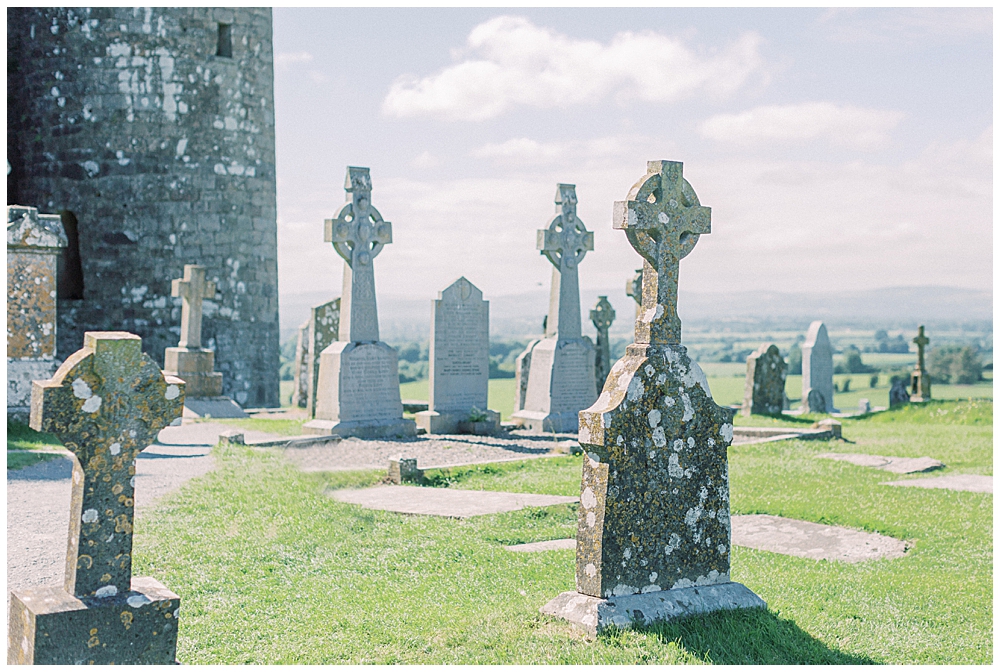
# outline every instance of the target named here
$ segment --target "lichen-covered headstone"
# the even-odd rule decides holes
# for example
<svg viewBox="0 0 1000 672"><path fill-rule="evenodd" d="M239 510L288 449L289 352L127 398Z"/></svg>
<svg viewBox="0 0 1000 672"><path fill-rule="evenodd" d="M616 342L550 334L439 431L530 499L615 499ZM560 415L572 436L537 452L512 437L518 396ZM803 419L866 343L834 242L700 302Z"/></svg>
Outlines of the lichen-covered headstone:
<svg viewBox="0 0 1000 672"><path fill-rule="evenodd" d="M747 416L754 414L780 416L784 407L785 397L786 364L776 345L766 342L748 357L744 399L741 411L742 415Z"/></svg>
<svg viewBox="0 0 1000 672"><path fill-rule="evenodd" d="M311 417L315 415L320 369L321 353L329 346L338 340L339 334L341 298L339 297L331 301L312 307L310 315L308 339L308 355L307 408Z"/></svg>
<svg viewBox="0 0 1000 672"><path fill-rule="evenodd" d="M916 367L911 374L911 381L909 396L909 402L922 402L931 400L931 378L925 368L924 358L925 356L925 348L930 341L930 339L924 335L924 326L920 325L918 331L918 335L914 338L912 342L917 345L918 353L918 358Z"/></svg>
<svg viewBox="0 0 1000 672"><path fill-rule="evenodd" d="M598 393L602 390L610 370L611 365L610 358L610 350L609 329L615 318L615 312L606 296L601 295L595 307L590 312L590 318L597 332L595 367L596 388Z"/></svg>
<svg viewBox="0 0 1000 672"><path fill-rule="evenodd" d="M485 433L493 433L499 429L500 415L496 411L487 411L489 370L489 302L484 300L482 292L465 277L461 277L439 293L438 299L432 301L431 330L429 353L429 391L428 410L418 412L415 417L417 425L432 434L465 433L480 433L472 427L485 427Z"/></svg>
<svg viewBox="0 0 1000 672"><path fill-rule="evenodd" d="M597 395L594 371L594 344L582 335L578 267L588 251L594 249L593 235L576 215L577 199L574 185L558 183L555 200L556 214L545 229L538 230L537 247L553 266L549 308L545 337L538 342L531 351L529 375L522 408L510 416L516 423L537 431L572 432L578 429L578 412L591 404Z"/></svg>
<svg viewBox="0 0 1000 672"><path fill-rule="evenodd" d="M151 577L132 577L132 553L136 456L156 439L158 431L182 414L185 382L163 374L141 347L140 337L124 332L86 332L83 348L68 358L49 381L34 381L31 405L31 428L52 433L75 455L65 581L63 587L43 587L11 592L7 663L18 664L172 664L175 658L180 598Z"/></svg>
<svg viewBox="0 0 1000 672"><path fill-rule="evenodd" d="M9 205L7 209L8 220L7 233L7 406L9 418L26 421L28 417L32 380L49 378L59 366L56 360L57 290L57 263L60 252L67 246L67 238L59 215L39 214L35 208Z"/></svg>
<svg viewBox="0 0 1000 672"><path fill-rule="evenodd" d="M905 381L896 379L898 380L893 381L889 393L889 402L890 408L895 408L903 405L909 403L910 397L907 391L907 386Z"/></svg>
<svg viewBox="0 0 1000 672"><path fill-rule="evenodd" d="M801 346L802 358L802 395L803 405L808 412L816 412L831 413L837 411L834 407L833 358L833 350L823 321L813 321L810 326L805 341ZM812 405L810 393L813 389L821 396L812 395L812 399L822 398L822 405Z"/></svg>
<svg viewBox="0 0 1000 672"><path fill-rule="evenodd" d="M303 323L298 329L295 356L293 367L294 385L291 403L293 407L308 408L308 394L310 375L309 332L311 328L311 319Z"/></svg>
<svg viewBox="0 0 1000 672"><path fill-rule="evenodd" d="M717 609L767 606L750 589L730 581L731 536L727 452L733 437L732 410L715 404L704 374L681 344L681 325L677 313L677 283L680 260L690 253L701 235L710 233L710 209L700 205L678 162L649 161L646 175L631 188L626 201L615 203L613 224L644 259L642 311L636 325L635 341L612 369L601 396L594 405L580 413L579 441L585 452L577 534L576 591L560 594L541 610L565 618L593 634L610 626L629 627Z"/></svg>
<svg viewBox="0 0 1000 672"><path fill-rule="evenodd" d="M414 421L404 418L399 386L397 353L392 347L380 341L374 279L374 259L386 245L392 243L392 227L371 204L372 183L368 167L348 167L344 186L349 198L335 218L325 220L324 238L344 260L343 287L340 303L338 339L320 352L314 350L312 356L319 359L319 372L316 387L314 419L304 425L304 431L310 434L372 437L416 434Z"/></svg>

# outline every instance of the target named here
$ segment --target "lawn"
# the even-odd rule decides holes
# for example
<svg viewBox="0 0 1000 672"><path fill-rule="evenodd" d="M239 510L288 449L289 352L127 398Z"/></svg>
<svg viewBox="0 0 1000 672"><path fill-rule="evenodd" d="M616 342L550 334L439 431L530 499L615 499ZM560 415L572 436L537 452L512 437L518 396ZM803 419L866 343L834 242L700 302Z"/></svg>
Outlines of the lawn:
<svg viewBox="0 0 1000 672"><path fill-rule="evenodd" d="M54 435L35 432L26 425L18 422L7 421L7 470L18 469L52 459L60 454L65 454L62 444Z"/></svg>
<svg viewBox="0 0 1000 672"><path fill-rule="evenodd" d="M814 561L734 547L732 576L768 600L769 611L717 614L641 631L610 633L588 641L566 624L539 614L538 607L575 584L572 551L513 554L502 545L572 537L577 524L574 504L458 520L370 511L328 498L328 489L369 486L381 480L382 472L299 473L276 451L234 446L214 448L218 469L191 482L137 522L134 558L136 574L155 576L182 597L178 658L184 664L403 663L531 664L686 663L991 663L992 659L992 495L883 486L896 475L812 457L831 450L939 458L948 466L942 473L992 473L992 401L940 402L844 421L844 435L854 443L778 442L739 446L730 449L732 513L766 513L875 531L906 540L913 546L904 558L852 564ZM456 469L430 475L449 487L578 495L582 457L566 457Z"/></svg>

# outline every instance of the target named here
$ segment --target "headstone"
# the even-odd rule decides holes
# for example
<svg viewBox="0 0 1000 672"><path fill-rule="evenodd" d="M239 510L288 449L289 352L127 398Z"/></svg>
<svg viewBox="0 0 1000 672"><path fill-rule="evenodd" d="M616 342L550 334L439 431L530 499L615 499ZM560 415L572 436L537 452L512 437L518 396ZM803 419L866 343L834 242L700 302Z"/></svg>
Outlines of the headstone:
<svg viewBox="0 0 1000 672"><path fill-rule="evenodd" d="M295 357L293 368L294 382L293 394L291 402L292 407L308 408L308 392L310 376L309 339L309 332L311 328L311 319L303 323L298 329Z"/></svg>
<svg viewBox="0 0 1000 672"><path fill-rule="evenodd" d="M320 354L328 347L339 339L341 297L311 308L309 324L310 324L308 348L309 358L307 388L307 402L306 407L311 417L315 417L321 358Z"/></svg>
<svg viewBox="0 0 1000 672"><path fill-rule="evenodd" d="M27 421L33 380L50 378L58 367L56 359L56 331L57 317L56 296L58 255L67 245L67 238L59 216L39 214L35 208L8 205L7 243L7 418Z"/></svg>
<svg viewBox="0 0 1000 672"><path fill-rule="evenodd" d="M494 433L499 429L500 413L487 410L489 367L489 302L482 299L482 292L463 276L440 292L437 299L432 301L431 328L429 351L429 395L428 410L415 414L417 426L432 434L472 433L473 424L486 423L482 428L487 433Z"/></svg>
<svg viewBox="0 0 1000 672"><path fill-rule="evenodd" d="M522 411L525 407L525 401L527 397L527 389L530 373L531 354L535 346L539 343L541 339L532 339L527 345L524 351L516 358L515 367L515 398L513 412Z"/></svg>
<svg viewBox="0 0 1000 672"><path fill-rule="evenodd" d="M804 404L806 413L826 413L828 405L824 396L818 389L811 389L809 391Z"/></svg>
<svg viewBox="0 0 1000 672"><path fill-rule="evenodd" d="M780 416L784 407L785 399L786 364L777 346L772 343L764 343L747 358L747 368L744 398L741 412L745 417L754 414Z"/></svg>
<svg viewBox="0 0 1000 672"><path fill-rule="evenodd" d="M643 269L636 269L636 274L626 282L626 294L634 299L636 305L636 318L638 319L641 310L642 302L642 287Z"/></svg>
<svg viewBox="0 0 1000 672"><path fill-rule="evenodd" d="M870 400L866 398L859 399L859 405L858 409L859 413L864 414L870 413L872 409L870 402Z"/></svg>
<svg viewBox="0 0 1000 672"><path fill-rule="evenodd" d="M895 408L903 405L909 403L910 399L907 389L906 383L902 380L897 380L892 383L889 394L889 402L890 408Z"/></svg>
<svg viewBox="0 0 1000 672"><path fill-rule="evenodd" d="M399 385L397 352L379 338L373 262L385 245L392 243L392 227L371 204L371 181L368 167L348 167L345 188L349 199L335 218L325 220L324 238L344 260L343 285L340 308L338 340L319 352L320 359L314 420L304 424L304 431L310 434L370 437L416 434L414 421L404 419Z"/></svg>
<svg viewBox="0 0 1000 672"><path fill-rule="evenodd" d="M555 198L556 214L550 221L548 227L538 231L537 247L553 266L550 300L545 336L532 348L528 380L523 408L513 413L512 418L517 424L537 431L556 432L575 432L578 427L578 412L592 404L597 395L594 368L594 346L582 333L578 277L578 266L588 251L593 249L593 233L588 231L576 214L577 201L575 185L558 184Z"/></svg>
<svg viewBox="0 0 1000 672"><path fill-rule="evenodd" d="M925 368L925 347L931 341L924 333L924 325L918 327L918 335L913 339L913 343L917 344L918 354L917 366L911 375L911 381L909 397L909 402L922 402L931 400L931 379Z"/></svg>
<svg viewBox="0 0 1000 672"><path fill-rule="evenodd" d="M407 458L400 456L389 458L388 479L393 484L399 485L405 482L415 482L420 483L423 478L423 471L417 468L417 458Z"/></svg>
<svg viewBox="0 0 1000 672"><path fill-rule="evenodd" d="M727 450L733 439L732 410L715 404L705 375L681 344L681 324L676 311L679 262L693 250L701 234L710 234L710 208L702 206L677 162L649 161L646 174L630 190L626 201L614 203L613 228L624 230L630 244L644 258L642 311L636 325L635 341L613 367L602 394L594 405L580 413L579 441L585 452L577 533L576 592L562 593L541 610L565 618L593 634L611 626L647 625L681 615L739 607L767 607L751 590L730 580L731 536Z"/></svg>
<svg viewBox="0 0 1000 672"><path fill-rule="evenodd" d="M600 296L596 305L590 312L590 318L597 332L595 369L596 389L598 394L600 394L611 368L609 330L616 316L614 310L606 296Z"/></svg>
<svg viewBox="0 0 1000 672"><path fill-rule="evenodd" d="M155 441L158 431L181 415L184 399L184 381L163 374L152 359L142 353L140 337L124 332L86 332L83 348L68 358L50 380L34 382L31 406L31 428L52 433L75 455L65 581L63 587L43 587L11 592L8 649L8 664L173 664L175 658L180 599L154 578L131 576L135 473L135 459L141 451Z"/></svg>
<svg viewBox="0 0 1000 672"><path fill-rule="evenodd" d="M834 396L833 373L833 352L824 323L820 321L813 321L810 326L805 342L801 345L802 359L802 396L803 404L809 412L831 413L836 411L833 405ZM814 390L821 395L822 405L817 401L820 397L809 395Z"/></svg>

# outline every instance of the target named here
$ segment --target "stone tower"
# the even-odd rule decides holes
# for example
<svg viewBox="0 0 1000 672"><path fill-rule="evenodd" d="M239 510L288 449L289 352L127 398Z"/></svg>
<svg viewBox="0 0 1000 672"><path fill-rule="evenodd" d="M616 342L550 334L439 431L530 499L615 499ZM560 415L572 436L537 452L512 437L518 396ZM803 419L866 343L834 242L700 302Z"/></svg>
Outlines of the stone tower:
<svg viewBox="0 0 1000 672"><path fill-rule="evenodd" d="M8 11L8 202L61 214L69 243L59 263L57 354L61 359L76 351L85 331L129 331L141 336L144 351L162 366L164 349L178 342L181 301L171 297L171 279L181 275L185 264L203 265L218 291L204 303L203 344L215 352L216 369L224 375L224 393L246 407L278 405L279 330L277 285L272 33L270 9L262 8L13 8Z"/></svg>

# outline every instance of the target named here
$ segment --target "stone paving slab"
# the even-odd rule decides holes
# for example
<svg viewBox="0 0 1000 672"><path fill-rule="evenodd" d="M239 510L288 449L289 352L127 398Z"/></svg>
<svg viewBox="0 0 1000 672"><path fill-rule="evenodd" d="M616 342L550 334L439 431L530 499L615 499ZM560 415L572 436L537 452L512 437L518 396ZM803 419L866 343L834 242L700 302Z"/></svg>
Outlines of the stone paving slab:
<svg viewBox="0 0 1000 672"><path fill-rule="evenodd" d="M899 474L919 473L941 468L945 466L942 462L929 457L912 458L863 454L835 453L826 453L815 456L818 458L845 461L858 466L872 467Z"/></svg>
<svg viewBox="0 0 1000 672"><path fill-rule="evenodd" d="M905 552L905 543L890 537L841 527L824 525L767 515L732 516L732 544L740 546L818 560L837 560L847 562L857 562L884 557L902 557ZM507 550L517 552L538 552L554 550L575 550L576 539L561 539L503 547Z"/></svg>
<svg viewBox="0 0 1000 672"><path fill-rule="evenodd" d="M993 494L993 480L991 476L960 474L928 478L920 478L881 483L883 485L940 489L986 493Z"/></svg>
<svg viewBox="0 0 1000 672"><path fill-rule="evenodd" d="M342 502L358 504L365 508L411 514L463 518L518 510L528 506L538 507L577 502L577 497L501 492L463 490L447 488L429 488L405 486L386 485L364 489L331 491L331 496Z"/></svg>

